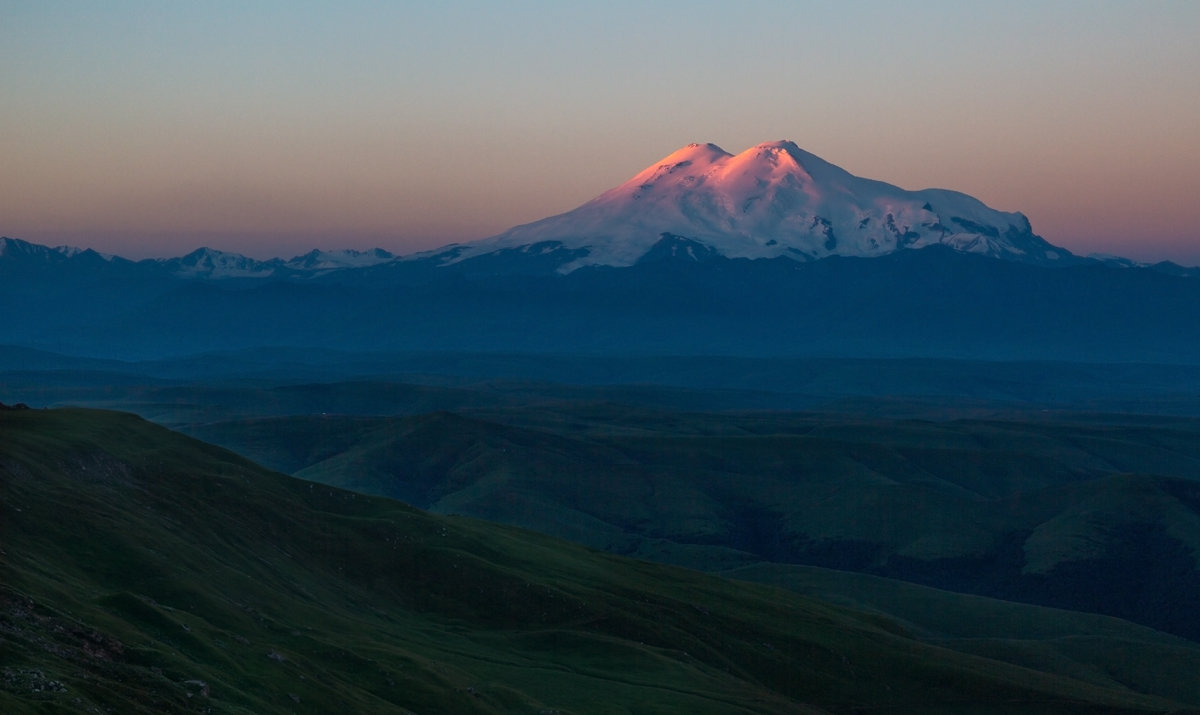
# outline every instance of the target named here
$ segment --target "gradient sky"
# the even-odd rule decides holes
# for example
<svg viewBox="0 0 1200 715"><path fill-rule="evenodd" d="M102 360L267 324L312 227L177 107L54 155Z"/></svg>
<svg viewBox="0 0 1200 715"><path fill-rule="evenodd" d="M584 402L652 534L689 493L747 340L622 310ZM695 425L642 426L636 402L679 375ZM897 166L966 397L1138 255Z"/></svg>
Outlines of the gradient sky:
<svg viewBox="0 0 1200 715"><path fill-rule="evenodd" d="M260 2L0 1L0 234L53 245L66 243L134 257L178 255L201 245L262 257L299 254L311 248L383 247L401 254L483 236L576 207L686 143L711 141L734 153L763 141L786 139L854 173L912 189L940 186L970 193L996 209L1024 212L1042 237L1078 253L1108 252L1140 259L1200 264L1200 230L1193 218L1200 182L1200 2L743 2Z"/></svg>

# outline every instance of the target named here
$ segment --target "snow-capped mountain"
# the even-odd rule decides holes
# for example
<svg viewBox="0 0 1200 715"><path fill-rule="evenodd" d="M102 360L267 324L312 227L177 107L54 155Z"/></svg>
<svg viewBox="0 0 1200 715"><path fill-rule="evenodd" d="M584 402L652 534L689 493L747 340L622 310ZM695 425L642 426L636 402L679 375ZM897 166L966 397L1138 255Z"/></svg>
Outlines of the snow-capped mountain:
<svg viewBox="0 0 1200 715"><path fill-rule="evenodd" d="M395 256L389 252L379 248L363 251L350 249L327 251L315 249L305 254L286 260L277 258L261 261L238 254L206 248L200 248L182 257L169 259L161 259L157 262L175 276L189 278L209 278L214 279L237 278L306 277L344 269L365 268L394 260Z"/></svg>
<svg viewBox="0 0 1200 715"><path fill-rule="evenodd" d="M377 248L367 251L361 251L350 249L331 251L326 251L315 249L303 255L294 257L282 264L290 269L310 271L315 270L335 270L345 268L356 268L373 266L393 260L396 256L385 250Z"/></svg>
<svg viewBox="0 0 1200 715"><path fill-rule="evenodd" d="M994 210L967 194L941 189L910 191L879 181L857 177L785 140L761 144L734 156L713 144L690 144L650 166L623 183L574 210L514 228L493 237L455 247L443 254L445 262L455 262L499 251L519 249L523 252L569 251L559 271L565 273L586 265L630 266L640 261L661 240L688 239L726 258L763 258L788 257L804 262L835 255L873 257L904 249L943 244L959 251L1037 263L1056 261L1072 256L1067 250L1055 247L1034 234L1025 215Z"/></svg>
<svg viewBox="0 0 1200 715"><path fill-rule="evenodd" d="M33 258L46 261L64 257L64 253L52 248L31 243L18 239L3 237L0 241L0 256L9 260L26 259Z"/></svg>
<svg viewBox="0 0 1200 715"><path fill-rule="evenodd" d="M52 250L68 258L71 258L85 254L92 253L107 261L113 260L115 256L111 254L104 254L98 253L90 249L67 245L60 245L53 248Z"/></svg>
<svg viewBox="0 0 1200 715"><path fill-rule="evenodd" d="M87 262L98 261L104 262L123 261L124 259L108 254L101 254L91 249L65 245L54 247L45 246L10 237L0 237L0 258L9 263L19 261L44 265L52 265L70 260Z"/></svg>
<svg viewBox="0 0 1200 715"><path fill-rule="evenodd" d="M21 258L37 260L45 262L58 261L66 258L70 258L84 253L88 250L70 246L49 247L31 243L23 240L6 237L0 237L0 257L7 257L11 259Z"/></svg>
<svg viewBox="0 0 1200 715"><path fill-rule="evenodd" d="M888 356L1185 363L1200 361L1200 270L1163 263L1147 266L1113 257L1081 258L1040 239L1022 214L997 211L962 193L935 189L911 191L853 175L786 142L773 142L733 155L711 144L687 146L573 211L515 228L492 238L398 258L385 251L314 251L288 259L261 260L205 248L177 258L133 261L65 247L54 248L0 238L0 343L80 355L131 359L272 345L344 350L457 351L569 354Z"/></svg>
<svg viewBox="0 0 1200 715"><path fill-rule="evenodd" d="M282 260L277 258L269 261L259 261L239 254L221 251L205 247L196 250L182 257L157 260L165 269L177 276L193 278L263 278L272 276L283 264Z"/></svg>

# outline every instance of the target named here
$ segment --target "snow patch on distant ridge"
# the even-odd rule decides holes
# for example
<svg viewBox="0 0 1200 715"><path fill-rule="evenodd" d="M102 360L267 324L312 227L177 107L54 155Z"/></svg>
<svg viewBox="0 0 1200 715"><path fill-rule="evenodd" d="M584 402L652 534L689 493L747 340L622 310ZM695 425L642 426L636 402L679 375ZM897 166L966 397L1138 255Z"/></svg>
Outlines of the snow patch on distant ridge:
<svg viewBox="0 0 1200 715"><path fill-rule="evenodd" d="M260 278L273 276L282 263L279 258L268 261L260 261L238 254L202 247L182 257L170 259L156 259L165 267L177 276L199 278Z"/></svg>
<svg viewBox="0 0 1200 715"><path fill-rule="evenodd" d="M366 251L361 251L350 249L327 251L316 249L286 261L283 265L289 268L299 270L333 270L354 267L368 267L394 260L395 256L391 253L379 248Z"/></svg>
<svg viewBox="0 0 1200 715"><path fill-rule="evenodd" d="M286 261L280 258L261 261L238 254L204 247L178 258L154 260L172 273L180 277L222 279L281 277L307 277L321 275L338 270L368 267L395 260L394 255L380 248L363 251L349 249L329 251L314 250Z"/></svg>
<svg viewBox="0 0 1200 715"><path fill-rule="evenodd" d="M1151 264L1107 253L1094 252L1089 254L1085 257L1111 265L1123 267L1146 267Z"/></svg>
<svg viewBox="0 0 1200 715"><path fill-rule="evenodd" d="M54 251L59 253L68 258L72 258L84 254L92 254L102 259L107 262L112 262L118 257L114 254L102 253L89 248L83 248L67 245L61 245L53 248Z"/></svg>

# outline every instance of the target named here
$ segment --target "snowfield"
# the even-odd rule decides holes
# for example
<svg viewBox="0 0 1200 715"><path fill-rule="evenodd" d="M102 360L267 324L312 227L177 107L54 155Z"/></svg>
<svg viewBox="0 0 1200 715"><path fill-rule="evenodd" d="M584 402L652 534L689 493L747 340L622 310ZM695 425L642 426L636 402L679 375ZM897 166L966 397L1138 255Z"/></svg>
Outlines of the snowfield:
<svg viewBox="0 0 1200 715"><path fill-rule="evenodd" d="M572 211L516 227L494 237L456 247L451 262L497 251L553 242L568 250L587 250L585 255L561 266L561 273L586 265L629 266L641 259L666 234L695 240L730 258L769 258L783 256L805 261L832 256L879 256L901 249L943 244L961 251L1035 262L1054 260L1063 252L1034 235L1025 215L994 210L967 194L941 189L910 191L883 182L857 177L785 140L757 145L735 156L712 144L691 144L672 153L621 184Z"/></svg>

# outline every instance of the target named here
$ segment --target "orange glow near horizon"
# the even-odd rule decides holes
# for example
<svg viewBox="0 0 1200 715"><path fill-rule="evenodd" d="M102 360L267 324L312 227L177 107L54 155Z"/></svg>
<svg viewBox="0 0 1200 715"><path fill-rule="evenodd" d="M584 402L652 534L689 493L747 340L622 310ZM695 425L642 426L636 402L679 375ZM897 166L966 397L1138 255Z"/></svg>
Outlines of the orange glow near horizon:
<svg viewBox="0 0 1200 715"><path fill-rule="evenodd" d="M1189 214L1200 185L1200 4L1088 6L1086 19L1072 3L1028 3L1002 8L967 7L944 0L915 13L904 7L868 2L871 24L857 10L777 4L767 25L715 2L706 12L677 13L665 4L633 13L606 6L542 8L362 7L297 11L174 6L151 13L83 6L54 12L36 5L0 11L0 167L0 235L135 255L179 255L201 239L255 254L376 245L400 253L482 237L579 206L687 142L713 142L733 153L782 137L852 173L913 189L937 187L967 192L996 209L1026 213L1040 235L1077 253L1103 252L1200 264L1200 236ZM701 40L752 34L757 40L731 54ZM667 37L689 52L655 51Z"/></svg>

